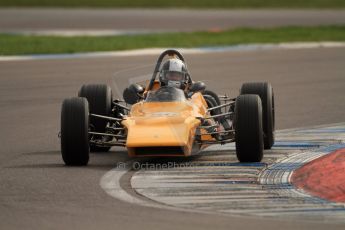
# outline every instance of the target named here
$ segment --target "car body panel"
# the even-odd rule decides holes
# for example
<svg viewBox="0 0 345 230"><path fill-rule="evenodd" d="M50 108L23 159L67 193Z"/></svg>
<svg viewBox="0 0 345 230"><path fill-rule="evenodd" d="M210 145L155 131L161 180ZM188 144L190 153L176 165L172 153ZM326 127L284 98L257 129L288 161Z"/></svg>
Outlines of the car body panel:
<svg viewBox="0 0 345 230"><path fill-rule="evenodd" d="M205 146L196 143L196 135L197 129L201 124L200 118L204 118L210 115L207 110L207 103L200 92L194 94L191 98L184 101L164 102L151 102L141 101L132 106L130 113L122 122L127 131L127 137L126 146L130 156L189 156L195 154ZM210 139L213 137L205 135L202 139Z"/></svg>

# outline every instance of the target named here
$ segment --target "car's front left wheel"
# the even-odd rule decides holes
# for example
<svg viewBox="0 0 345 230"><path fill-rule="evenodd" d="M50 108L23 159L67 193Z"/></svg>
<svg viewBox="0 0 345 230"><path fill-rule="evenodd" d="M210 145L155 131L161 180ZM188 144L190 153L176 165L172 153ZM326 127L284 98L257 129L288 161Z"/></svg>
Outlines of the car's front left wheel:
<svg viewBox="0 0 345 230"><path fill-rule="evenodd" d="M255 94L259 96L262 102L263 121L264 139L264 148L269 150L273 146L275 139L275 114L274 95L272 85L266 82L252 82L248 83L244 83L241 88L241 95L250 94Z"/></svg>
<svg viewBox="0 0 345 230"><path fill-rule="evenodd" d="M241 95L236 98L235 111L235 133L236 151L237 157L240 162L261 162L263 155L263 136L262 113L262 106L260 97L257 95Z"/></svg>

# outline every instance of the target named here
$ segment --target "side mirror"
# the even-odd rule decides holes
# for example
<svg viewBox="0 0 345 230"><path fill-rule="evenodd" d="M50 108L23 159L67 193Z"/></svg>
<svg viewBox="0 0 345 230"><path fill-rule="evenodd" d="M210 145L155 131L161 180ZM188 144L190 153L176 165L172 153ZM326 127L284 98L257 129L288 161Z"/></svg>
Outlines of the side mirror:
<svg viewBox="0 0 345 230"><path fill-rule="evenodd" d="M205 83L201 82L196 82L192 84L189 90L189 91L194 93L197 92L203 91L207 88L206 87Z"/></svg>
<svg viewBox="0 0 345 230"><path fill-rule="evenodd" d="M144 91L144 89L141 85L135 84L131 84L129 87L124 90L123 94L123 98L127 104L128 104L132 105L136 103L142 98L141 95Z"/></svg>

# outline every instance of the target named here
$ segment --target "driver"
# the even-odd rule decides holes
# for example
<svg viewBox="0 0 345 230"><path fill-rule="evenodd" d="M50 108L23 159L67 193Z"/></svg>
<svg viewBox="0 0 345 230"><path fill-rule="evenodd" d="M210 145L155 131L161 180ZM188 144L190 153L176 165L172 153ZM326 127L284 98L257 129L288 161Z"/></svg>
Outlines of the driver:
<svg viewBox="0 0 345 230"><path fill-rule="evenodd" d="M188 72L185 63L179 59L175 58L174 58L167 60L163 65L160 71L159 78L159 79L161 86L168 86L178 88L184 90L187 88L188 82Z"/></svg>

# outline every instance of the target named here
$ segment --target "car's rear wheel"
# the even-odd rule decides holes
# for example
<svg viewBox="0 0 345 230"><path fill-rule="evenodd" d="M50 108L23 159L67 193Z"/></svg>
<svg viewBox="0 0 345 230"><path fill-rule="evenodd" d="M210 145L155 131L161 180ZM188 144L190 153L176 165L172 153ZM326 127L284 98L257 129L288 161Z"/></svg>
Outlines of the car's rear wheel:
<svg viewBox="0 0 345 230"><path fill-rule="evenodd" d="M218 106L217 102L216 101L212 96L208 95L203 95L208 107L208 108L212 108ZM215 109L210 111L211 116L212 115L216 115L221 114L221 109L219 108L220 109Z"/></svg>
<svg viewBox="0 0 345 230"><path fill-rule="evenodd" d="M72 98L70 99L66 99L63 101L61 113L61 151L63 160L66 165L77 166L87 165L89 158L89 141L88 136L89 120L88 101L84 98Z"/></svg>
<svg viewBox="0 0 345 230"><path fill-rule="evenodd" d="M221 102L217 94L211 91L207 90L205 90L203 94L204 97L207 103L209 108L215 107L221 105ZM230 130L231 128L231 127L228 121L225 116L224 117L220 117L215 119L217 121L222 125L225 130ZM211 115L218 115L222 113L222 109L220 108L216 109L210 111Z"/></svg>
<svg viewBox="0 0 345 230"><path fill-rule="evenodd" d="M275 138L275 115L274 96L273 89L271 85L269 83L265 82L255 82L253 83L246 83L242 85L241 90L241 95L248 94L254 94L258 95L261 99L262 103L263 115L263 120L264 140L264 149L269 149L273 146Z"/></svg>
<svg viewBox="0 0 345 230"><path fill-rule="evenodd" d="M107 116L111 116L112 102L112 92L110 87L106 85L102 84L93 84L89 85L83 85L79 91L78 96L86 98L89 104L90 113ZM90 122L92 129L92 131L97 132L104 133L107 124L107 120L91 117ZM109 151L110 147L106 147L98 146L90 144L90 152L105 152Z"/></svg>
<svg viewBox="0 0 345 230"><path fill-rule="evenodd" d="M236 151L237 157L240 162L261 162L263 155L263 138L262 115L262 109L261 100L258 95L241 95L237 97L235 107L235 133Z"/></svg>
<svg viewBox="0 0 345 230"><path fill-rule="evenodd" d="M214 92L210 90L204 90L203 95L207 95L210 96L216 101L217 105L220 105L221 103L219 96Z"/></svg>

